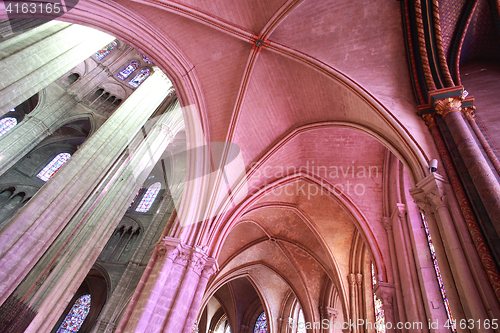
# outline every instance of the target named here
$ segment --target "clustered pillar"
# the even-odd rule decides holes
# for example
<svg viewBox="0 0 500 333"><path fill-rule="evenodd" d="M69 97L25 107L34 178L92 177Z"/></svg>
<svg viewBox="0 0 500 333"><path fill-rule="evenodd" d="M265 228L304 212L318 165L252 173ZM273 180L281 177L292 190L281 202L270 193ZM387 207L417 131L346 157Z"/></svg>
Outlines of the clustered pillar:
<svg viewBox="0 0 500 333"><path fill-rule="evenodd" d="M11 219L0 235L0 301L3 302L14 290L20 282L28 273L41 256L54 241L72 218L89 198L98 199L102 193L93 192L101 182L121 181L115 177L111 180L109 171L117 172L129 157L125 149L167 95L172 86L167 77L160 71L155 71L115 112L105 124L91 137L84 144L49 182L43 186L34 198ZM139 107L142 112L136 112Z"/></svg>
<svg viewBox="0 0 500 333"><path fill-rule="evenodd" d="M181 332L186 333L191 332L195 324L195 313L198 313L201 300L209 278L215 271L217 266L215 259L207 255L204 250L198 247L184 244L177 238L165 237L157 243L153 255L134 295L116 330L117 333L128 332L140 333L141 332L154 333Z"/></svg>

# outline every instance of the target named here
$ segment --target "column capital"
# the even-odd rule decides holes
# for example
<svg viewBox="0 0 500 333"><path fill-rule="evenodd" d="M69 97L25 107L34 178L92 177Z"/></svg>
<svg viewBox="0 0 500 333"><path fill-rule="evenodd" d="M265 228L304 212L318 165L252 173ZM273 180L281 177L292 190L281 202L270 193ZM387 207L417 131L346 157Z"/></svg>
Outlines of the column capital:
<svg viewBox="0 0 500 333"><path fill-rule="evenodd" d="M186 245L181 242L180 239L169 237L165 237L155 244L155 248L157 251L157 255L161 257L165 257L175 263L192 270L198 275L208 276L214 273L218 269L216 260L208 255L207 255L205 251L199 247Z"/></svg>
<svg viewBox="0 0 500 333"><path fill-rule="evenodd" d="M393 284L385 282L379 282L376 287L375 291L374 291L378 298L381 299L384 305L393 305L395 296L395 288Z"/></svg>
<svg viewBox="0 0 500 333"><path fill-rule="evenodd" d="M330 321L334 320L337 318L338 314L338 310L335 309L335 308L328 306L322 306L318 308L322 319L327 319Z"/></svg>
<svg viewBox="0 0 500 333"><path fill-rule="evenodd" d="M472 120L475 121L475 113L476 107L474 106L463 107L462 111L464 115L468 121Z"/></svg>
<svg viewBox="0 0 500 333"><path fill-rule="evenodd" d="M429 205L435 207L446 204L446 193L444 187L447 183L446 179L442 176L436 173L431 173L417 184L417 188L410 190L410 193L419 207L425 211L428 211Z"/></svg>
<svg viewBox="0 0 500 333"><path fill-rule="evenodd" d="M437 100L434 105L437 114L441 115L444 119L449 112L461 112L462 106L463 96L458 96L454 97L450 97L442 99Z"/></svg>
<svg viewBox="0 0 500 333"><path fill-rule="evenodd" d="M356 285L357 281L356 283L357 278L356 280L356 274L354 273L350 273L348 276L348 278L350 285Z"/></svg>
<svg viewBox="0 0 500 333"><path fill-rule="evenodd" d="M427 126L430 128L437 125L435 118L435 113L429 113L422 115L422 118Z"/></svg>
<svg viewBox="0 0 500 333"><path fill-rule="evenodd" d="M363 275L359 273L356 273L356 283L357 285L361 285L363 280Z"/></svg>

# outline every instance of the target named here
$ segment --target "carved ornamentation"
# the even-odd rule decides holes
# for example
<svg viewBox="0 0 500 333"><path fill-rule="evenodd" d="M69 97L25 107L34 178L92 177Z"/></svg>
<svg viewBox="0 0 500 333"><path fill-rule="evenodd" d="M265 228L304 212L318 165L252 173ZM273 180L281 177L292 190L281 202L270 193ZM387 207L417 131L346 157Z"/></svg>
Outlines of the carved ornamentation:
<svg viewBox="0 0 500 333"><path fill-rule="evenodd" d="M348 275L348 279L350 284L352 285L356 285L357 281L356 283L356 274L352 273Z"/></svg>
<svg viewBox="0 0 500 333"><path fill-rule="evenodd" d="M335 321L338 315L338 310L328 306L323 306L325 307L319 307L320 315L322 319L328 319L328 321Z"/></svg>
<svg viewBox="0 0 500 333"><path fill-rule="evenodd" d="M363 280L363 275L359 273L357 273L356 276L356 283L357 285L361 285Z"/></svg>
<svg viewBox="0 0 500 333"><path fill-rule="evenodd" d="M464 115L468 121L475 121L475 113L476 107L474 106L469 106L471 107L466 107L462 109L462 111Z"/></svg>
<svg viewBox="0 0 500 333"><path fill-rule="evenodd" d="M433 126L437 126L435 119L435 113L428 113L430 114L426 114L422 115L422 119L423 119L425 123L429 128Z"/></svg>
<svg viewBox="0 0 500 333"><path fill-rule="evenodd" d="M461 112L461 109L463 97L461 96L457 96L459 97L452 97L439 100L435 102L435 107L436 113L440 115L444 118L451 112Z"/></svg>

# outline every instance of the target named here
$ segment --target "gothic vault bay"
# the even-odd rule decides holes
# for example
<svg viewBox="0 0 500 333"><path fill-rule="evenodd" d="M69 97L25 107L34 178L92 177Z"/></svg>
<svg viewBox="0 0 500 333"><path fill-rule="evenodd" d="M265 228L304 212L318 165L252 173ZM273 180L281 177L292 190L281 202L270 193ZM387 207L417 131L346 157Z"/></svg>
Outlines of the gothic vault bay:
<svg viewBox="0 0 500 333"><path fill-rule="evenodd" d="M500 0L372 0L221 0L209 2L186 0L80 0L75 7L53 21L43 17L16 19L0 18L0 332L289 333L391 333L500 332L500 164L499 160Z"/></svg>

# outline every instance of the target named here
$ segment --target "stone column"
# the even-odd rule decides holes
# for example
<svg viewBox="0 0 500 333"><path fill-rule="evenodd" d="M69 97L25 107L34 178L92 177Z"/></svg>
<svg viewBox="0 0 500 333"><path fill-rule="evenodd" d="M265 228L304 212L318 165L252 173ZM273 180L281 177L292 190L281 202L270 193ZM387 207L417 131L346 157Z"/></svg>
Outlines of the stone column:
<svg viewBox="0 0 500 333"><path fill-rule="evenodd" d="M390 217L384 217L383 220L385 229L387 234L390 254L392 270L394 278L394 284L397 290L395 293L397 308L398 309L397 313L401 318L402 321L405 321L406 316L405 315L403 303L403 298L400 289L401 289L399 269L397 262L397 256L394 238L393 227L393 223ZM399 318L395 318L396 321Z"/></svg>
<svg viewBox="0 0 500 333"><path fill-rule="evenodd" d="M127 303L136 286L133 284L133 280L145 270L143 264L147 264L151 243L155 234L161 226L168 228L172 218L177 214L173 213L167 216L166 214L173 208L173 199L169 196L163 197L163 199L150 225L145 232L138 247L129 262L113 293L107 301L103 309L100 314L98 319L91 332L93 333L114 332L121 314L121 310ZM164 219L169 217L169 222L165 223Z"/></svg>
<svg viewBox="0 0 500 333"><path fill-rule="evenodd" d="M468 121L476 136L491 162L497 173L500 175L500 162L498 159L491 146L486 139L483 134L476 122L475 115L475 106L467 107L462 109L464 115Z"/></svg>
<svg viewBox="0 0 500 333"><path fill-rule="evenodd" d="M493 224L500 235L500 185L478 146L462 116L461 111L461 102L462 98L457 97L455 98L448 98L437 101L435 105L436 112L442 116L448 127L465 165L467 168L474 184Z"/></svg>
<svg viewBox="0 0 500 333"><path fill-rule="evenodd" d="M446 194L444 189L445 179L436 173L432 173L417 184L417 189L412 190L411 193L418 205L425 206L425 202L429 205L436 217L438 227L452 272L460 297L462 307L464 310L466 318L473 318L482 322L488 318L487 313L481 300L463 250L450 213L446 203ZM481 330L473 329L474 332L491 332L482 327Z"/></svg>
<svg viewBox="0 0 500 333"><path fill-rule="evenodd" d="M46 183L39 191L10 221L0 232L0 304L8 297L39 259L85 202L89 196L99 197L102 193L93 193L94 189L104 180L108 182L112 175L107 172L114 167L115 162L123 155L125 149L171 89L171 83L161 71L155 70L153 74L127 99L98 131L82 145L82 146L51 180Z"/></svg>
<svg viewBox="0 0 500 333"><path fill-rule="evenodd" d="M0 78L0 116L41 90L57 79L114 39L114 37L97 30L77 25L73 25L56 21L51 21L28 32L12 38L0 43Z"/></svg>
<svg viewBox="0 0 500 333"><path fill-rule="evenodd" d="M358 304L357 289L357 283L356 274L352 273L351 272L348 277L350 288L350 308L351 314L350 318L351 322L356 323L358 318L357 313ZM355 325L353 329L349 331L352 333L357 333L358 329L356 325Z"/></svg>
<svg viewBox="0 0 500 333"><path fill-rule="evenodd" d="M192 329L194 322L194 313L198 313L201 299L209 277L216 271L216 260L210 257L199 247L182 244L179 239L166 237L156 245L155 256L151 258L150 263L151 268L149 274L144 274L141 283L144 287L137 289L115 333L127 332L142 333L140 332L155 333L188 332Z"/></svg>
<svg viewBox="0 0 500 333"><path fill-rule="evenodd" d="M453 163L435 120L435 114L427 114L422 116L432 135L437 147L447 175L460 207L461 211L474 244L481 260L482 265L487 275L496 297L500 302L500 275L496 268L495 262L487 244L486 243L469 201Z"/></svg>
<svg viewBox="0 0 500 333"><path fill-rule="evenodd" d="M40 286L29 302L31 306L37 310L37 314L25 333L46 332L51 330L64 310L69 301L82 282L128 208L135 195L144 182L170 142L175 138L169 126L178 125L171 122L182 122L182 112L178 108L162 115L142 143L126 160L123 167L107 183L99 198L91 201L91 208L75 215L59 238L64 238L64 242L57 242L48 250L30 273L23 283L30 281L31 275L39 281ZM31 295L22 295L26 297Z"/></svg>

